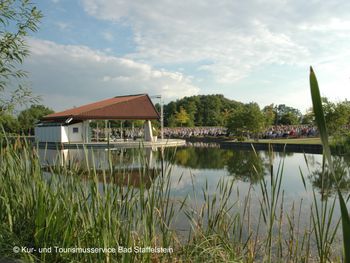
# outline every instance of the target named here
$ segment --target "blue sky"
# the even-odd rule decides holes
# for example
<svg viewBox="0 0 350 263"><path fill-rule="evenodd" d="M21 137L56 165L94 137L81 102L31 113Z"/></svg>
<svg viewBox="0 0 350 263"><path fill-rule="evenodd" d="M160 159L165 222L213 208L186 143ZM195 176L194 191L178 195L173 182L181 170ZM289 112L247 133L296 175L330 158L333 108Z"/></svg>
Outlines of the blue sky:
<svg viewBox="0 0 350 263"><path fill-rule="evenodd" d="M273 103L290 105L304 111L311 105L308 83L309 66L313 65L319 80L322 94L335 101L350 99L350 11L350 1L342 0L334 1L270 0L266 1L258 0L241 1L229 0L212 1L208 0L169 1L153 0L144 1L106 0L43 0L35 3L44 15L38 32L31 35L28 41L32 53L23 66L29 73L29 81L34 92L42 96L44 104L59 110L118 95L145 93L152 95L162 94L166 102L187 96L199 94L223 94L228 98L245 102L257 101L261 107Z"/></svg>

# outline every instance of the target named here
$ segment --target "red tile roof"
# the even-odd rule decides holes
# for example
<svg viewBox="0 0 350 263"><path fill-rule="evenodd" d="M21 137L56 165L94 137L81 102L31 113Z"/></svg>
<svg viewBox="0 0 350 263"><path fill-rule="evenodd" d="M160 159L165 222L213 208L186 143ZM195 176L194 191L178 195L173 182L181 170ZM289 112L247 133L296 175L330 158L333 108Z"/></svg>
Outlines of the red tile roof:
<svg viewBox="0 0 350 263"><path fill-rule="evenodd" d="M160 117L152 102L147 94L141 94L137 95L121 96L108 99L74 108L70 109L60 112L47 115L43 117L43 121L53 121L64 120L71 117L75 120L95 120L99 119L108 120L116 119L121 120L144 120L159 119Z"/></svg>

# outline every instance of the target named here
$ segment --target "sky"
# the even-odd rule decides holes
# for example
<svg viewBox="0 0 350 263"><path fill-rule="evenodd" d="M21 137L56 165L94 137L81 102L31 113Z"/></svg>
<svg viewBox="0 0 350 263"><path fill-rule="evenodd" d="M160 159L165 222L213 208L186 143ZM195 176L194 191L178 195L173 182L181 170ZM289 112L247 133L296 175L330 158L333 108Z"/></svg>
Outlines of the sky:
<svg viewBox="0 0 350 263"><path fill-rule="evenodd" d="M145 93L152 95L162 95L165 103L187 96L203 94L221 94L230 99L245 102L256 102L262 107L271 104L285 104L299 109L304 113L311 105L308 76L310 64L314 69L319 81L321 94L336 102L350 98L350 0L309 1L301 0L217 0L178 0L35 0L35 4L44 14L39 30L27 39L31 54L22 66L29 74L28 82L34 93L42 96L42 103L57 111L114 96Z"/></svg>

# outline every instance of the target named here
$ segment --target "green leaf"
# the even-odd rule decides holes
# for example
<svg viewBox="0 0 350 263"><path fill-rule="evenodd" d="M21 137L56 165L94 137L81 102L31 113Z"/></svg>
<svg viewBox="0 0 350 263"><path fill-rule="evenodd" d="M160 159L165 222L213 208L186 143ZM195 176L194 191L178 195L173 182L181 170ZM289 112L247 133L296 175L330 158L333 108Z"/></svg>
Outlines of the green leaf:
<svg viewBox="0 0 350 263"><path fill-rule="evenodd" d="M335 179L338 180L334 173L328 139L328 135L327 131L326 126L320 93L316 76L311 66L310 69L310 87L316 123L318 127L322 141L324 154L327 160L332 173ZM350 263L350 223L349 214L347 209L346 204L339 189L338 181L337 183L337 188L339 201L340 205L342 222L343 237L345 260L346 263Z"/></svg>
<svg viewBox="0 0 350 263"><path fill-rule="evenodd" d="M323 151L324 153L332 173L334 175L334 171L331 157L331 153L328 140L328 135L324 115L320 93L318 84L316 76L311 66L310 68L310 87L313 106L315 117L316 123L318 127L320 134L323 147Z"/></svg>
<svg viewBox="0 0 350 263"><path fill-rule="evenodd" d="M346 204L340 191L338 189L338 196L340 205L342 221L343 237L344 251L345 257L345 261L343 262L350 263L350 220L349 215Z"/></svg>

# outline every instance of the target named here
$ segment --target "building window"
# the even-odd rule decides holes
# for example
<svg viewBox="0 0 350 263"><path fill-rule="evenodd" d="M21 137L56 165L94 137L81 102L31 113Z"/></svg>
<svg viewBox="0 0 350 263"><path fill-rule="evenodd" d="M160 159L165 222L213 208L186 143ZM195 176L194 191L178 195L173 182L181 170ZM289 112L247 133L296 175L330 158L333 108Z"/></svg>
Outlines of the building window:
<svg viewBox="0 0 350 263"><path fill-rule="evenodd" d="M79 128L77 127L73 127L73 133L78 133L79 132Z"/></svg>

